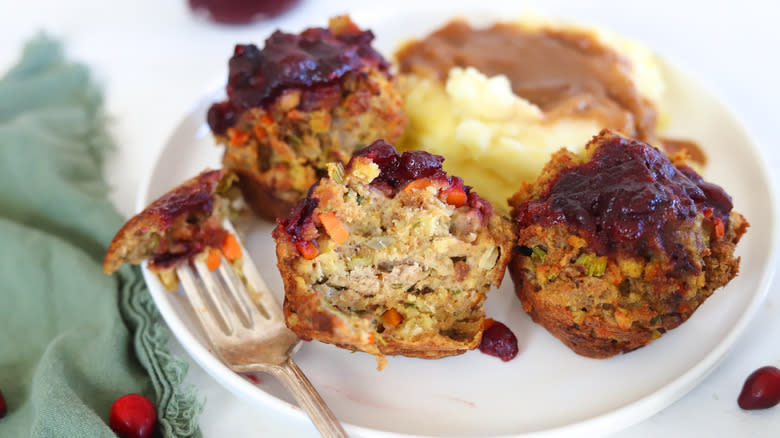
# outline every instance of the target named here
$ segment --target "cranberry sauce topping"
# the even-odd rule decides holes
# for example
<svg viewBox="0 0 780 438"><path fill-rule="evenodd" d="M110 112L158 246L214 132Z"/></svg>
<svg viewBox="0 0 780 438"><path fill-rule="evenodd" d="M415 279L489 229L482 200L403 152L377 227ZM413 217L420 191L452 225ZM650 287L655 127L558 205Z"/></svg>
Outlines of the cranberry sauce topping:
<svg viewBox="0 0 780 438"><path fill-rule="evenodd" d="M390 144L382 140L378 140L370 145L354 153L352 157L366 157L372 160L380 169L380 175L371 182L372 185L391 189L390 193L394 194L412 181L420 178L441 179L446 179L446 174L442 169L443 156L434 155L424 151L409 151L401 154Z"/></svg>
<svg viewBox="0 0 780 438"><path fill-rule="evenodd" d="M471 186L464 186L461 178L454 176L448 176L442 168L443 157L423 151L408 151L401 154L390 144L382 140L378 140L370 145L354 153L352 157L366 157L372 160L380 169L380 175L370 183L373 187L377 188L389 196L393 196L412 181L422 178L446 180L449 185L449 190L459 190L464 192L467 197L466 203L473 209L479 210L486 219L492 212L492 205L471 190ZM351 165L352 159L347 166Z"/></svg>
<svg viewBox="0 0 780 438"><path fill-rule="evenodd" d="M700 211L708 221L727 223L732 204L729 196L720 187L703 181L700 176L686 166L675 167L661 151L641 142L614 135L605 137L590 162L563 172L540 199L530 200L519 206L516 220L521 226L563 224L580 232L598 254L603 255L616 248L628 246L638 254L643 254L648 250L665 250L679 269L686 271L696 270L678 232L680 223L694 219Z"/></svg>
<svg viewBox="0 0 780 438"><path fill-rule="evenodd" d="M186 223L174 232L171 232L171 240L161 239L154 251L150 261L150 266L158 268L167 268L178 264L196 255L208 247L213 248L221 248L228 233L215 218L210 217L202 225Z"/></svg>
<svg viewBox="0 0 780 438"><path fill-rule="evenodd" d="M494 356L499 358L505 362L510 360L517 356L519 350L517 338L507 326L500 322L489 319L486 322L488 326L484 331L479 349L482 353Z"/></svg>
<svg viewBox="0 0 780 438"><path fill-rule="evenodd" d="M328 28L308 28L299 35L275 31L265 42L264 49L259 49L255 44L237 45L229 62L229 74L227 88L228 100L214 105L209 109L207 119L212 131L217 134L224 134L227 128L236 123L236 115L249 108L263 106L274 100L284 89L293 88L310 89L333 84L346 74L367 67L375 67L388 74L389 63L370 46L374 36L370 31L362 31L346 19L336 19L338 31Z"/></svg>
<svg viewBox="0 0 780 438"><path fill-rule="evenodd" d="M296 203L291 210L287 218L282 218L278 219L278 223L285 231L296 243L312 239L317 235L310 236L312 229L316 235L316 227L313 222L312 215L318 204L318 200L311 197L311 190L310 195Z"/></svg>
<svg viewBox="0 0 780 438"><path fill-rule="evenodd" d="M213 200L212 196L214 189L223 176L223 170L214 170L201 173L193 180L186 183L167 193L158 199L147 208L145 215L156 219L158 227L162 230L167 229L178 216L202 212L208 214L212 213L213 205Z"/></svg>

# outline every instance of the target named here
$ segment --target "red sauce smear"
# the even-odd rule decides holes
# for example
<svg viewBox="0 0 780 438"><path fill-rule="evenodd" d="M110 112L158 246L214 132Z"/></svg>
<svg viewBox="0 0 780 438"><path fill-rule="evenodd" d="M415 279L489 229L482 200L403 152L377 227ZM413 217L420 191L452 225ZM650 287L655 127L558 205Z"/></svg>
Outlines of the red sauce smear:
<svg viewBox="0 0 780 438"><path fill-rule="evenodd" d="M488 318L485 323L488 327L484 330L479 349L482 353L497 357L503 361L506 362L516 357L519 351L517 338L505 324Z"/></svg>
<svg viewBox="0 0 780 438"><path fill-rule="evenodd" d="M334 84L347 73L373 67L389 75L389 63L370 46L374 38L372 31L362 31L353 24L335 33L329 28L308 28L299 35L276 31L266 40L264 48L260 50L255 44L237 45L229 62L229 72L227 88L228 100L212 105L207 114L208 123L214 133L223 134L236 123L241 113L246 109L265 106L278 97L283 90L291 88L303 89L316 97L303 96L301 101L312 108L299 108L305 111L313 109L320 100L316 96L333 94L330 86Z"/></svg>
<svg viewBox="0 0 780 438"><path fill-rule="evenodd" d="M680 223L694 218L702 212L706 221L726 226L732 206L731 198L719 186L706 182L690 167L683 165L675 166L660 150L640 141L615 136L606 138L589 162L563 172L541 198L527 201L519 207L516 220L520 226L563 224L578 231L599 255L604 255L618 248L631 248L640 255L648 251L666 251L677 269L686 272L698 272L701 268L695 265L678 232Z"/></svg>

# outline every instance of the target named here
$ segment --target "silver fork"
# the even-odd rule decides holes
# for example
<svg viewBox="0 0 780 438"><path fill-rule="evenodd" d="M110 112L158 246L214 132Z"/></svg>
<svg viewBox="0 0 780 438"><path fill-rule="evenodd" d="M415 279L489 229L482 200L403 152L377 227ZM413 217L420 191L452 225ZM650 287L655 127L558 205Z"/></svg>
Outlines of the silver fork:
<svg viewBox="0 0 780 438"><path fill-rule="evenodd" d="M307 414L323 437L348 437L340 423L292 358L292 354L300 347L300 341L295 334L286 327L282 310L257 270L245 247L241 243L242 257L238 263L243 263L239 274L222 255L218 269L210 271L202 257L195 257L190 264L185 263L176 268L185 292L212 346L224 363L236 372L264 372L272 375L280 380ZM223 225L231 232L236 234L232 225L226 219Z"/></svg>

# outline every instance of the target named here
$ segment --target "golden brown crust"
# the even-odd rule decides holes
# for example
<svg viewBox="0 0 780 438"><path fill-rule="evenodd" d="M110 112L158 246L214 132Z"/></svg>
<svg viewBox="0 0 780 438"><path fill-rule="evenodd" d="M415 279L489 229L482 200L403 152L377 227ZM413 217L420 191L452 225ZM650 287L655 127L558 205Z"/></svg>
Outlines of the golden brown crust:
<svg viewBox="0 0 780 438"><path fill-rule="evenodd" d="M254 108L244 112L234 128L230 128L226 136L216 135L217 141L225 146L223 166L236 172L240 178L239 183L246 201L260 217L269 220L285 215L294 203L304 196L309 187L325 174L327 163L335 161L347 162L355 149L378 139L393 141L400 136L407 122L401 103L401 99L392 82L383 72L372 68L364 72L349 73L340 80L340 92L335 102L328 102L316 110L304 111L298 109L301 97L300 90L287 90L266 108Z"/></svg>
<svg viewBox="0 0 780 438"><path fill-rule="evenodd" d="M668 288L661 294L667 297L648 305L637 305L624 315L628 322L620 323L615 317L615 308L610 308L605 311L582 310L574 305L584 300L572 299L569 306L553 295L579 296L590 293L592 297L591 303L595 305L602 296L609 295L605 290L618 289L620 278L610 277L610 271L620 271L615 262L609 261L607 267L608 274L601 280L574 274L570 284L558 283L542 291L537 280L537 275L529 269L527 258L517 255L510 261L509 271L524 310L535 321L579 355L596 358L606 358L621 353L627 353L650 343L666 331L676 328L690 317L694 312L716 289L725 285L738 274L739 258L733 255L737 243L749 225L741 215L735 212L731 216L729 228L724 237L712 245L712 254L705 257L705 283L692 298L676 302L669 299ZM558 274L562 277L570 275L571 271L563 270ZM548 251L548 256L561 260ZM579 283L580 287L572 287L573 283ZM620 297L613 302L621 303ZM561 229L557 233L567 233ZM521 241L528 242L521 237Z"/></svg>

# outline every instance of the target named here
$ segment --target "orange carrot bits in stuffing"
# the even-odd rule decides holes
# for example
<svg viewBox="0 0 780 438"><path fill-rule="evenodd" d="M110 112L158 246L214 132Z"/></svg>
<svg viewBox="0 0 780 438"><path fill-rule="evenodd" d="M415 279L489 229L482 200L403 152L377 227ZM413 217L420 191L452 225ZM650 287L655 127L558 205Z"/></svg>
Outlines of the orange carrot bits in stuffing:
<svg viewBox="0 0 780 438"><path fill-rule="evenodd" d="M213 248L209 248L209 251L207 255L206 262L207 268L211 271L215 271L220 265L220 250Z"/></svg>
<svg viewBox="0 0 780 438"><path fill-rule="evenodd" d="M242 256L242 252L241 247L235 235L229 233L225 237L222 244L222 253L229 262L233 263Z"/></svg>
<svg viewBox="0 0 780 438"><path fill-rule="evenodd" d="M468 198L467 195L462 187L453 188L447 192L445 200L447 203L456 207L460 207L466 204Z"/></svg>
<svg viewBox="0 0 780 438"><path fill-rule="evenodd" d="M414 180L410 182L404 187L403 191L419 190L424 189L431 185L431 180L426 178Z"/></svg>
<svg viewBox="0 0 780 438"><path fill-rule="evenodd" d="M402 315L394 308L390 308L382 314L382 321L384 326L389 327L394 327L401 323L403 319Z"/></svg>
<svg viewBox="0 0 780 438"><path fill-rule="evenodd" d="M296 246L299 251L303 257L307 260L311 260L318 256L319 250L314 241L296 241Z"/></svg>
<svg viewBox="0 0 780 438"><path fill-rule="evenodd" d="M232 128L228 128L227 133L231 146L239 146L245 144L249 140L250 134L247 132L236 129L231 127Z"/></svg>
<svg viewBox="0 0 780 438"><path fill-rule="evenodd" d="M326 232L337 245L343 244L349 237L349 233L344 225L333 212L323 212L319 214L319 218Z"/></svg>
<svg viewBox="0 0 780 438"><path fill-rule="evenodd" d="M264 140L267 134L265 128L261 125L258 124L254 126L254 133L257 140L260 141Z"/></svg>
<svg viewBox="0 0 780 438"><path fill-rule="evenodd" d="M715 220L714 227L715 235L717 239L719 239L723 237L725 233L725 227L723 221L718 218Z"/></svg>

